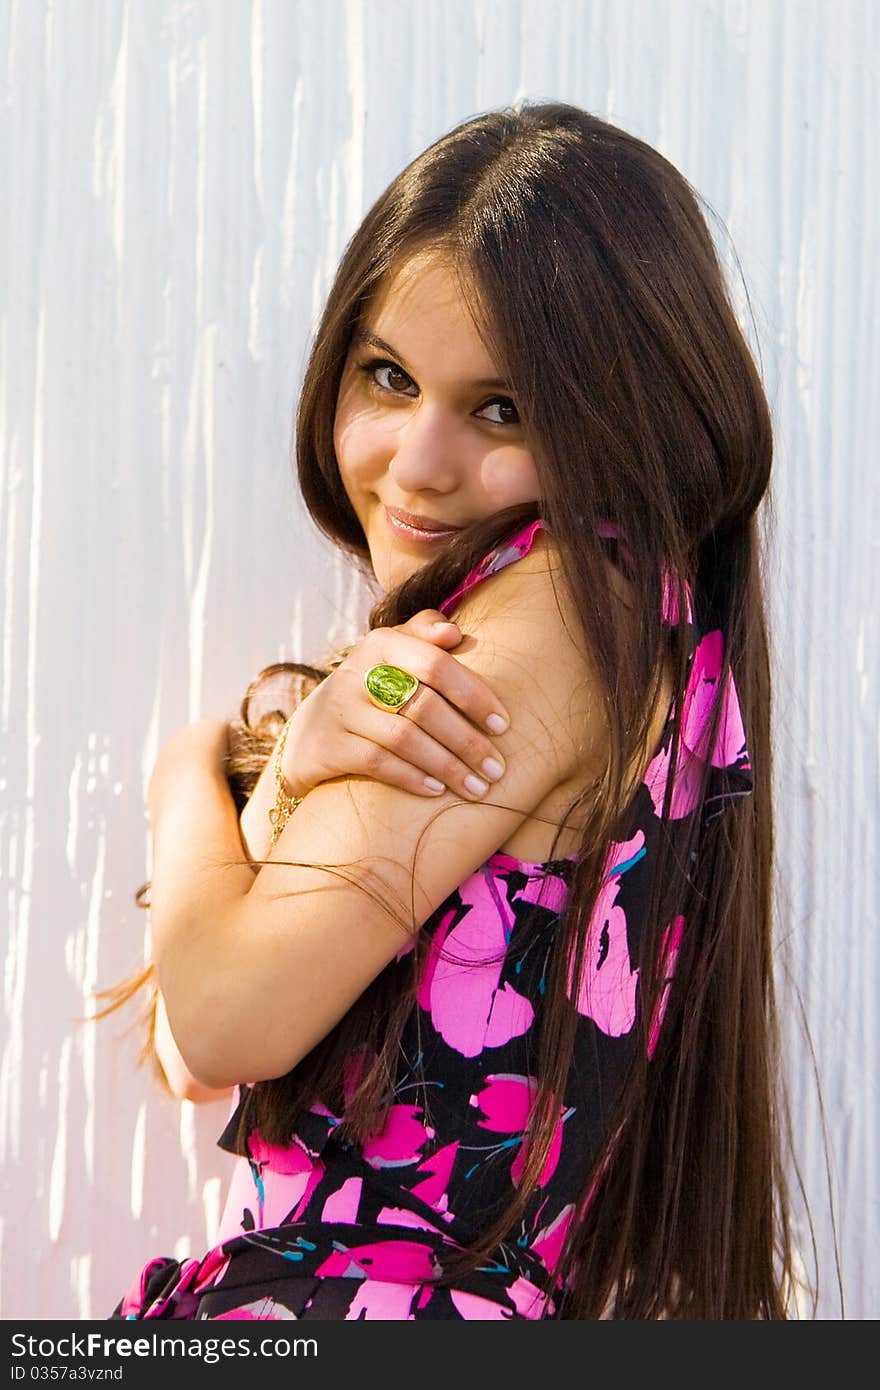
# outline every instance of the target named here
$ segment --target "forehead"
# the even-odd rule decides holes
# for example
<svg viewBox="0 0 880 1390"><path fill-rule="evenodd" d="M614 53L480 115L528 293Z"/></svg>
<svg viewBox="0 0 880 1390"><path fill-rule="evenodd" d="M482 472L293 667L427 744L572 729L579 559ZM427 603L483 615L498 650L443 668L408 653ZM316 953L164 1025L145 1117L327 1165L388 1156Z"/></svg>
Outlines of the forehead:
<svg viewBox="0 0 880 1390"><path fill-rule="evenodd" d="M488 338L474 302L473 290L462 283L454 267L435 251L423 251L410 257L389 274L366 309L360 324L361 333L377 333L405 354L408 344L411 350L454 343L456 352L466 353L468 366L494 370L494 364L484 337Z"/></svg>
<svg viewBox="0 0 880 1390"><path fill-rule="evenodd" d="M435 250L427 249L410 256L396 265L384 278L373 301L374 307L380 311L400 307L414 300L426 298L454 306L463 298L457 275L449 260Z"/></svg>

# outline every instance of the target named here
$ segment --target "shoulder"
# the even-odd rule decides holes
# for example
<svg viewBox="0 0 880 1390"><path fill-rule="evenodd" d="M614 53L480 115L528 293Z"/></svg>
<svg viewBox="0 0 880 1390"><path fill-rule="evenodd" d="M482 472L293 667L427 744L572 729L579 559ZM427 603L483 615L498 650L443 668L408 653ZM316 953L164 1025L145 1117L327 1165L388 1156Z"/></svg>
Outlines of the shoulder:
<svg viewBox="0 0 880 1390"><path fill-rule="evenodd" d="M486 576L459 599L452 615L457 624L464 613L475 623L500 623L514 621L523 627L524 637L552 642L562 633L581 661L591 666L590 656L584 644L578 610L567 579L561 548L544 527L535 531L527 551ZM620 571L610 560L606 560L606 571L613 597L623 610L632 606L631 588ZM545 625L549 617L550 629Z"/></svg>
<svg viewBox="0 0 880 1390"><path fill-rule="evenodd" d="M548 647L562 636L566 638L567 660L579 659L589 665L589 656L583 645L578 613L565 576L560 548L544 529L535 533L528 551L484 578L460 598L451 616L458 625L489 632L507 631L510 645L532 650L535 642Z"/></svg>
<svg viewBox="0 0 880 1390"><path fill-rule="evenodd" d="M595 762L597 771L606 747L599 673L585 638L579 613L565 575L560 548L544 529L537 532L527 553L486 578L462 597L452 616L464 635L462 643L452 651L456 658L479 673L518 716L519 727L550 756L560 783L579 771L587 775Z"/></svg>

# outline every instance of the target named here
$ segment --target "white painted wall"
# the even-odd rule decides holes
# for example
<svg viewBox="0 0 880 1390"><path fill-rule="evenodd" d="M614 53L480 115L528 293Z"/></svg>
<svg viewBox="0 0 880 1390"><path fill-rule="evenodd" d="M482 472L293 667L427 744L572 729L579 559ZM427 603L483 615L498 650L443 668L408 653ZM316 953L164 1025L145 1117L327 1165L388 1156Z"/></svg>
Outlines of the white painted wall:
<svg viewBox="0 0 880 1390"><path fill-rule="evenodd" d="M343 245L371 201L411 156L466 115L524 97L572 100L657 145L710 201L742 264L777 432L776 533L770 570L775 639L779 897L791 977L804 1000L822 1085L848 1316L878 1315L877 1101L878 501L878 98L880 7L869 0L180 0L0 0L0 553L3 581L0 814L5 1009L0 1095L3 1203L1 1316L103 1318L150 1254L197 1252L210 1241L231 1159L214 1148L226 1108L170 1104L133 1065L138 1043L116 1023L78 1026L89 989L116 980L143 956L145 921L131 897L146 874L145 786L159 744L185 721L231 715L257 668L355 635L368 597L311 526L297 498L288 459L292 413L311 327ZM819 1104L806 1044L792 1025L787 1046L799 1145L819 1242L825 1318L839 1317Z"/></svg>

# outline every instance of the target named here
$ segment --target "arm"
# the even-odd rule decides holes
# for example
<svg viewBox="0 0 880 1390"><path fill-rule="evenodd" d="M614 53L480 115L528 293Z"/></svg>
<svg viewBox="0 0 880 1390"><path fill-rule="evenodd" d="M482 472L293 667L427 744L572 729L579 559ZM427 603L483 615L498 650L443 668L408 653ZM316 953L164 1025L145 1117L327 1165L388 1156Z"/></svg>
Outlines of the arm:
<svg viewBox="0 0 880 1390"><path fill-rule="evenodd" d="M152 901L154 953L158 975L182 1055L193 1074L211 1088L283 1075L329 1031L371 981L400 951L413 931L479 866L574 768L599 771L607 741L593 666L572 637L579 631L558 577L549 574L546 543L520 560L486 580L460 603L455 620L472 635L456 649L456 657L483 676L511 712L511 728L501 738L508 771L485 800L471 804L448 792L430 802L364 777L339 777L313 788L292 817L256 879L243 853L237 818L222 772L222 759L189 759L180 773L159 778L156 793ZM351 866L341 875L319 865ZM303 867L287 867L277 860L303 861Z"/></svg>
<svg viewBox="0 0 880 1390"><path fill-rule="evenodd" d="M153 1046L168 1087L175 1098L201 1104L229 1098L235 1088L230 1086L218 1088L206 1086L190 1072L180 1053L170 1027L164 996L159 990L157 999L153 1035ZM241 842L249 861L267 858L271 848L271 827L268 817L268 811L274 803L275 782L270 757L240 816L240 832ZM260 870L254 865L254 873Z"/></svg>
<svg viewBox="0 0 880 1390"><path fill-rule="evenodd" d="M157 1058L169 1088L175 1097L197 1104L201 1104L229 1098L235 1087L229 1086L218 1088L206 1086L190 1072L180 1053L170 1028L164 996L160 991L157 997L153 1041ZM240 839L250 861L265 859L271 851L271 826L268 815L275 799L275 781L270 757L240 816ZM254 872L260 872L254 864Z"/></svg>
<svg viewBox="0 0 880 1390"><path fill-rule="evenodd" d="M272 846L271 842L272 828L268 814L275 804L277 790L273 767L275 753L273 749L241 813L240 820L240 837L249 861L261 861L270 857ZM302 795L306 789L286 777L285 781L288 788L294 795ZM253 863L253 874L261 873L261 865Z"/></svg>
<svg viewBox="0 0 880 1390"><path fill-rule="evenodd" d="M209 1102L229 1098L233 1088L227 1087L217 1089L205 1086L191 1074L184 1063L171 1032L163 995L160 991L157 999L155 1020L154 1043L155 1051L169 1087L175 1097L197 1103Z"/></svg>

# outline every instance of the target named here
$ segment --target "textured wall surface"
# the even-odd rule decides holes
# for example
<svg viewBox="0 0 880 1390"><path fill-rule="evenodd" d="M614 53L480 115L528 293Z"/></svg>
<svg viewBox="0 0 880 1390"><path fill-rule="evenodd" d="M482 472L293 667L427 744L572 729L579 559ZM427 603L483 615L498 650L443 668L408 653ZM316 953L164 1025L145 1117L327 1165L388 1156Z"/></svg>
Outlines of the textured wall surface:
<svg viewBox="0 0 880 1390"><path fill-rule="evenodd" d="M849 1317L880 1312L877 1176L878 924L878 379L878 84L880 5L864 0L273 0L0 0L0 563L2 567L0 866L4 961L0 1128L3 1194L0 1316L103 1318L148 1255L194 1253L211 1240L231 1159L214 1147L226 1107L170 1103L136 1065L135 1012L97 1026L78 1023L93 989L116 980L144 958L146 916L132 901L147 872L145 788L159 745L183 722L233 714L254 672L275 659L310 656L357 633L370 601L360 581L315 532L298 499L288 459L292 414L311 330L341 250L367 206L410 157L465 116L524 97L572 100L657 145L707 198L746 330L758 353L776 424L775 529L769 567L774 645L781 977L796 1135L819 1248L822 1317L839 1317L830 1193ZM810 1026L816 1069L796 1014L799 996Z"/></svg>

